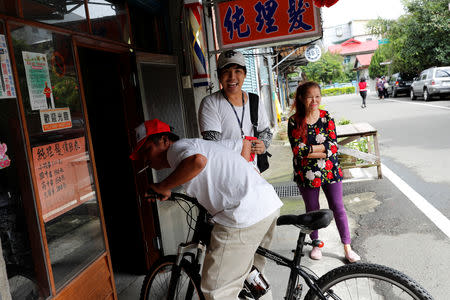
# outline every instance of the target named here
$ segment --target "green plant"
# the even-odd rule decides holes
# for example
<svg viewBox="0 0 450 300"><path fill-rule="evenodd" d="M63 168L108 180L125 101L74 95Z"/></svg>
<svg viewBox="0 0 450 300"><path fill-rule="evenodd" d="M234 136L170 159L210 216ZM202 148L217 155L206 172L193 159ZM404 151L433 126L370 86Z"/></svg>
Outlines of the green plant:
<svg viewBox="0 0 450 300"><path fill-rule="evenodd" d="M345 76L344 74L343 57L338 54L327 52L325 52L317 62L313 62L309 63L305 66L300 67L305 74L308 79L314 81L322 83L326 83L340 81Z"/></svg>
<svg viewBox="0 0 450 300"><path fill-rule="evenodd" d="M361 151L361 152L368 153L368 143L367 138L361 138L357 140L349 143L347 145L348 149L349 148Z"/></svg>
<svg viewBox="0 0 450 300"><path fill-rule="evenodd" d="M357 150L361 152L368 153L368 142L367 138L361 138L345 145L348 148ZM338 121L338 125L344 125L351 124L351 121L343 118L344 119L342 119ZM356 162L359 163L364 163L364 161L360 159L357 159ZM344 139L345 138L341 138L337 140L339 141L338 142ZM346 159L344 159L341 154L341 160ZM344 162L347 163L349 162Z"/></svg>
<svg viewBox="0 0 450 300"><path fill-rule="evenodd" d="M355 93L355 87L351 86L353 87L332 88L328 89L323 89L321 92L323 97L324 96L331 96L347 94L351 94Z"/></svg>
<svg viewBox="0 0 450 300"><path fill-rule="evenodd" d="M338 125L346 125L351 123L351 121L347 119L342 119L338 121Z"/></svg>
<svg viewBox="0 0 450 300"><path fill-rule="evenodd" d="M450 26L448 21L450 17L450 11L448 7L448 0L404 0L403 3L406 13L394 21L379 19L372 21L368 24L369 31L373 34L378 34L389 40L389 44L385 45L390 49L384 59L391 61L390 69L391 73L401 72L416 73L429 67L434 66L444 66L450 64L450 50L448 38L442 38L450 35ZM372 72L369 67L371 77L376 76L380 73L372 67ZM373 60L378 52L375 52Z"/></svg>

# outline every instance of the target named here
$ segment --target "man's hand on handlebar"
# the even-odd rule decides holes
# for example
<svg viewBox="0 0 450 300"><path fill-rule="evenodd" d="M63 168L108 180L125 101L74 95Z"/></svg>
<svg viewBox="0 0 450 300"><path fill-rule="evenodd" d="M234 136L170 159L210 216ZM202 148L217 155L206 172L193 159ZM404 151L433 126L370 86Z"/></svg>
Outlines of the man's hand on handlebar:
<svg viewBox="0 0 450 300"><path fill-rule="evenodd" d="M154 191L154 192L158 194L158 199L162 201L164 201L168 199L171 195L171 190L162 188L160 183L154 183L150 184L150 189ZM154 195L153 195L146 193L145 196L148 200L153 201L155 200Z"/></svg>

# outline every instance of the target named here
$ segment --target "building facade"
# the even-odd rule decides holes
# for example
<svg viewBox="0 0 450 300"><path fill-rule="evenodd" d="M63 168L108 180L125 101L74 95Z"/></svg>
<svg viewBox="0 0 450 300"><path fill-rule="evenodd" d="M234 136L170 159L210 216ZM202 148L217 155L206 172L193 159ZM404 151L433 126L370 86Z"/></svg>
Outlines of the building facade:
<svg viewBox="0 0 450 300"><path fill-rule="evenodd" d="M118 299L113 273L122 271L141 275L161 254L174 253L177 243L185 238L184 212L174 203L148 203L142 199L147 183L162 179L167 173L148 169L140 162L131 162L128 157L136 143L136 127L145 120L158 118L174 127L180 137L198 137L197 110L203 97L219 89L215 65L217 56L211 6L190 2L154 0L85 0L73 1L39 0L2 0L0 4L0 170L0 219L2 254L0 261L0 299ZM256 50L247 50L251 73L245 87L261 96L269 115L273 115L272 94L270 90L270 62ZM194 19L201 23L203 42L201 46L204 64L199 67L191 48Z"/></svg>

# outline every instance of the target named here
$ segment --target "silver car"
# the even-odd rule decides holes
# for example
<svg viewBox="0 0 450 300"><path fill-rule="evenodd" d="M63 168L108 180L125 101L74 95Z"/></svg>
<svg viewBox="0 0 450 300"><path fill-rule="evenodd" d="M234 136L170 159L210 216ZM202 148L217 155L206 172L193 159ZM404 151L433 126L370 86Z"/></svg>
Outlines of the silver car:
<svg viewBox="0 0 450 300"><path fill-rule="evenodd" d="M410 98L413 100L417 98L418 96L423 97L426 102L435 96L442 99L446 96L450 95L450 66L446 66L444 67L433 67L425 70L420 73L419 77L415 78L411 85L410 92Z"/></svg>

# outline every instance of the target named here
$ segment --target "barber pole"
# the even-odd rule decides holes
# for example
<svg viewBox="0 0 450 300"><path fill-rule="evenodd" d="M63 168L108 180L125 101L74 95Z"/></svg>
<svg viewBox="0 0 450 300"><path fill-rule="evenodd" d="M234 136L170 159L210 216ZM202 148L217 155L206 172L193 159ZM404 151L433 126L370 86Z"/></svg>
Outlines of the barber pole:
<svg viewBox="0 0 450 300"><path fill-rule="evenodd" d="M204 86L208 86L210 82L210 76L208 72L207 52L202 23L202 18L203 8L200 0L185 0L184 3L187 10L188 20L188 32L190 40L191 50L193 58L194 66L193 83L194 87Z"/></svg>

